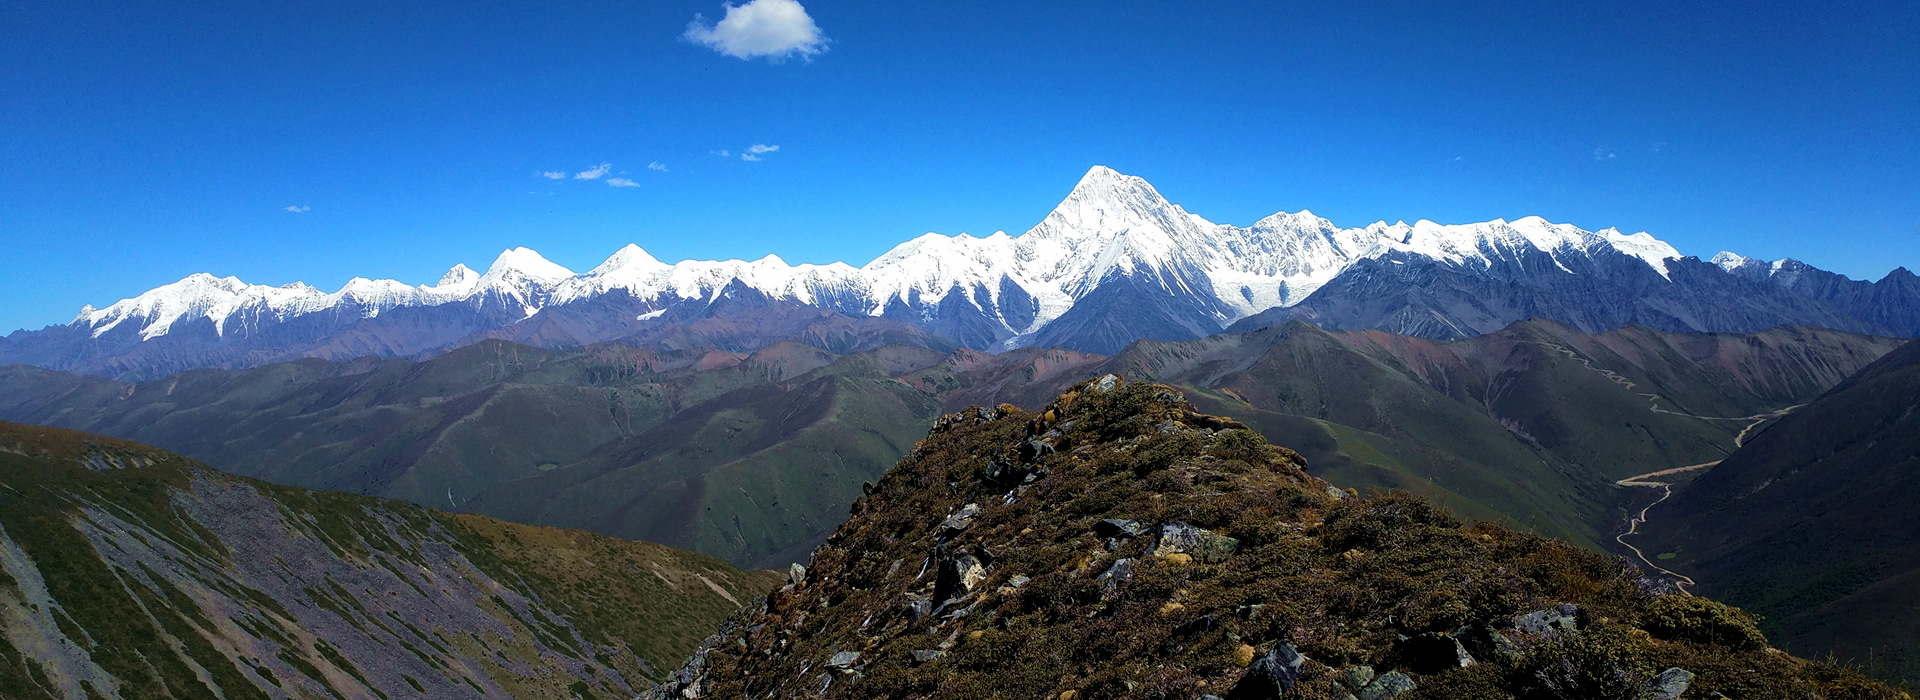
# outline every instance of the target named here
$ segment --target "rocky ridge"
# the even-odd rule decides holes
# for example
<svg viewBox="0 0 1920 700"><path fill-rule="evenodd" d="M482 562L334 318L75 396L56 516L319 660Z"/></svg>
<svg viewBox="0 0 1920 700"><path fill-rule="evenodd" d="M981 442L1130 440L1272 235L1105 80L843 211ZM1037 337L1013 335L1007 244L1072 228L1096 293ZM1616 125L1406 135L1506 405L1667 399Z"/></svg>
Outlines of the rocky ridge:
<svg viewBox="0 0 1920 700"><path fill-rule="evenodd" d="M974 407L943 417L913 452L854 503L851 517L780 590L736 613L653 698L1181 698L1679 698L1897 698L1898 693L1846 670L1770 650L1748 614L1703 598L1651 592L1625 560L1494 525L1466 525L1418 497L1343 492L1301 470L1305 460L1230 419L1201 414L1168 386L1126 383L1111 375L1076 386L1039 411Z"/></svg>

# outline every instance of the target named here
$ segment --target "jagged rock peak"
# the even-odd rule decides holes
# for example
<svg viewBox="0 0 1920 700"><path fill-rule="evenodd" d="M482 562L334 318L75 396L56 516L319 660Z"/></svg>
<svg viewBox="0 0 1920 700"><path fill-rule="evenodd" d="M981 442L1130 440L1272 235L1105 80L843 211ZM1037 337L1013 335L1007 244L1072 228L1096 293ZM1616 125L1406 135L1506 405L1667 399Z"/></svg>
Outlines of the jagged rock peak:
<svg viewBox="0 0 1920 700"><path fill-rule="evenodd" d="M1648 593L1625 561L1493 524L1466 525L1425 500L1399 494L1360 496L1313 477L1297 452L1272 445L1236 420L1200 413L1174 389L1108 376L1078 384L1037 412L1006 405L970 408L941 418L914 450L853 505L850 518L816 550L803 575L734 615L677 674L648 697L857 698L1219 698L1470 697L1638 697L1686 682L1699 697L1725 691L1826 693L1841 685L1876 698L1893 692L1842 669L1791 659L1767 648L1749 615L1702 598Z"/></svg>

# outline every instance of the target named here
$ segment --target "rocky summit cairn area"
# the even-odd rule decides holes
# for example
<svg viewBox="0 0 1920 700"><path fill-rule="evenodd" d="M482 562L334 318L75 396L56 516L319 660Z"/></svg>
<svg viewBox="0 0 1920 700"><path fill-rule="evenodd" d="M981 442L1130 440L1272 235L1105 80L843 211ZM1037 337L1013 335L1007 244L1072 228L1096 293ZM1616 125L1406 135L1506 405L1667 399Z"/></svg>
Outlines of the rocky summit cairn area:
<svg viewBox="0 0 1920 700"><path fill-rule="evenodd" d="M669 682L651 692L654 698L1001 698L1083 700L1114 698L1224 699L1613 698L1901 698L1905 695L1842 667L1796 658L1769 646L1749 614L1704 598L1652 592L1627 561L1494 524L1465 524L1429 502L1399 493L1361 497L1307 474L1305 460L1231 419L1202 414L1170 387L1127 383L1111 375L1075 386L1037 413L1007 405L970 408L941 418L926 439L853 505L851 516L778 591L736 613Z"/></svg>

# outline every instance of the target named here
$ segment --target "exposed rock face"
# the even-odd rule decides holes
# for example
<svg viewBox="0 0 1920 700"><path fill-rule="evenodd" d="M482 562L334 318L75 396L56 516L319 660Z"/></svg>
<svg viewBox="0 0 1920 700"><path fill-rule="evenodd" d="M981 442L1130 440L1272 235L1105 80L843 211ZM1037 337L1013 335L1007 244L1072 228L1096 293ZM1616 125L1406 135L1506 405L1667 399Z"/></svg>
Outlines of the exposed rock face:
<svg viewBox="0 0 1920 700"><path fill-rule="evenodd" d="M765 589L766 577L744 573L716 560L655 545L434 512L402 503L270 486L218 473L152 448L68 431L0 423L0 698L162 697L507 697L628 696L646 689L697 642L701 620L715 621Z"/></svg>
<svg viewBox="0 0 1920 700"><path fill-rule="evenodd" d="M679 674L647 697L834 698L1468 698L1611 697L1673 687L1672 667L1694 674L1689 692L1751 697L1793 696L1895 698L1891 690L1846 671L1768 651L1704 643L1641 623L1658 598L1638 586L1638 572L1620 560L1494 525L1465 526L1431 504L1409 496L1332 496L1292 450L1270 446L1232 420L1203 415L1168 387L1107 379L1078 385L1037 413L1006 406L952 414L853 507L852 517L815 551L807 578L734 615ZM1745 620L1709 600L1704 608L1678 606L1679 614ZM1441 649L1440 664L1410 657L1409 639ZM1033 477L1010 484L987 476L1012 465ZM962 529L942 526L969 504L979 505ZM940 605L928 616L901 602L925 599ZM1026 450L1029 439L1050 435L1051 452ZM980 573L975 585L960 585L962 571ZM1489 652L1474 658L1466 640Z"/></svg>

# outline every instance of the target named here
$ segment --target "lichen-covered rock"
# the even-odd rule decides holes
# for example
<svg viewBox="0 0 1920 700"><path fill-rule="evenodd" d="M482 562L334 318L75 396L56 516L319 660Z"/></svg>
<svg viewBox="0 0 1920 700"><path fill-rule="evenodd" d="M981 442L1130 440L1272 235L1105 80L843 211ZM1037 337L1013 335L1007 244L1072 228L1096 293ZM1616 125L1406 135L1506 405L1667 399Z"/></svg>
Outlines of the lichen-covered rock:
<svg viewBox="0 0 1920 700"><path fill-rule="evenodd" d="M1237 551L1239 544L1238 539L1218 534L1180 521L1161 525L1158 538L1149 555L1162 557L1177 553L1186 554L1204 563L1216 563L1225 560Z"/></svg>
<svg viewBox="0 0 1920 700"><path fill-rule="evenodd" d="M1358 700L1383 700L1401 695L1416 688L1417 684L1411 677L1399 671L1390 671L1377 678L1366 687L1356 693Z"/></svg>
<svg viewBox="0 0 1920 700"><path fill-rule="evenodd" d="M1341 678L1349 689L1358 690L1367 687L1376 678L1376 673L1373 667L1365 665L1357 665L1346 670Z"/></svg>
<svg viewBox="0 0 1920 700"><path fill-rule="evenodd" d="M1551 636L1578 631L1579 625L1578 615L1579 609L1577 605L1569 603L1560 605L1552 609L1538 610L1515 616L1511 620L1514 627L1520 633L1538 636Z"/></svg>
<svg viewBox="0 0 1920 700"><path fill-rule="evenodd" d="M950 516L941 524L940 537L944 539L948 539L958 534L966 528L980 511L980 506L976 503L969 503Z"/></svg>
<svg viewBox="0 0 1920 700"><path fill-rule="evenodd" d="M1682 696L1690 686L1695 674L1677 667L1672 667L1664 670L1655 678L1648 688L1648 693L1653 700L1676 700Z"/></svg>
<svg viewBox="0 0 1920 700"><path fill-rule="evenodd" d="M1093 531L1102 538L1127 538L1136 537L1147 533L1150 528L1146 525L1137 521L1117 518L1105 518L1093 524Z"/></svg>
<svg viewBox="0 0 1920 700"><path fill-rule="evenodd" d="M1506 660L1516 658L1520 655L1519 649L1511 639L1488 623L1483 621L1475 621L1462 626L1452 634L1466 651L1477 659L1488 660Z"/></svg>
<svg viewBox="0 0 1920 700"><path fill-rule="evenodd" d="M1134 559L1122 558L1116 560L1103 572L1096 577L1095 581L1100 585L1102 596L1110 596L1114 594L1119 586L1125 583L1132 577L1134 566Z"/></svg>
<svg viewBox="0 0 1920 700"><path fill-rule="evenodd" d="M1243 675L1229 690L1225 696L1225 700L1266 700L1280 698L1290 690L1299 679L1306 660L1293 646L1280 642L1256 659Z"/></svg>

